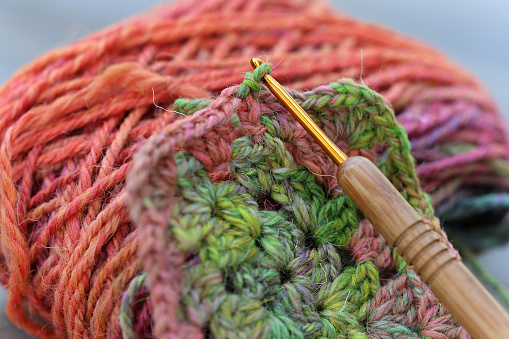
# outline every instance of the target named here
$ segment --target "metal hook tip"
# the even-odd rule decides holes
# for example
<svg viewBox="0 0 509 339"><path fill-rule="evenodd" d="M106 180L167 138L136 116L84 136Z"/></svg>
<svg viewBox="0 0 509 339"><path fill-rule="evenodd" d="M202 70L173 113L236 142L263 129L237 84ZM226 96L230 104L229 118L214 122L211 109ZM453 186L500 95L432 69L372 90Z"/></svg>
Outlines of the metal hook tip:
<svg viewBox="0 0 509 339"><path fill-rule="evenodd" d="M251 64L253 68L257 68L258 67L262 64L263 64L263 61L261 59L257 58L252 58L250 61Z"/></svg>

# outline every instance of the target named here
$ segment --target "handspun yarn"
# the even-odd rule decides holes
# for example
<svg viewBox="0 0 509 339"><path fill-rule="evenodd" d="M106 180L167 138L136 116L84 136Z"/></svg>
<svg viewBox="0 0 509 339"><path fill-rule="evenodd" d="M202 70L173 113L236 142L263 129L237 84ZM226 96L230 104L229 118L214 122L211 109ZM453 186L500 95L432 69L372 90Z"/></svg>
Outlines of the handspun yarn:
<svg viewBox="0 0 509 339"><path fill-rule="evenodd" d="M405 197L445 238L433 210L450 225L480 224L500 237L508 200L508 141L501 116L481 85L470 75L427 46L387 30L334 13L320 2L291 0L255 1L193 0L167 5L92 35L69 46L48 53L21 70L0 89L0 281L10 289L7 313L15 324L40 337L174 338L184 334L188 337L269 337L428 338L469 337L415 274L362 216L337 185L334 165L259 82L264 72L272 72L319 124L349 155L361 154L375 161ZM249 58L266 54L274 65L249 72ZM471 245L486 247L477 236ZM367 87L384 94L385 100Z"/></svg>

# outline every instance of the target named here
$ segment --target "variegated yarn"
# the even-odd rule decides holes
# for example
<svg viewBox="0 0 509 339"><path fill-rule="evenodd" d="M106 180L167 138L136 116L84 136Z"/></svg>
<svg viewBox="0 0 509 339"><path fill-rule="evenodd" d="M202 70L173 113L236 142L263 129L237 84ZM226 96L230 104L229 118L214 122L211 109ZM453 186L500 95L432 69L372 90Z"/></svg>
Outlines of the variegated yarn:
<svg viewBox="0 0 509 339"><path fill-rule="evenodd" d="M324 130L349 155L364 155L376 163L420 214L446 239L436 215L471 248L483 248L507 236L503 219L509 204L508 141L504 124L492 100L475 79L431 48L382 28L335 13L320 2L299 0L189 0L166 5L45 55L24 68L0 89L0 281L10 290L7 313L12 322L40 338L226 338L395 338L465 338L469 337L423 283L364 218L337 185L335 164L260 83L260 77L270 71ZM249 59L256 55L272 62L250 73Z"/></svg>

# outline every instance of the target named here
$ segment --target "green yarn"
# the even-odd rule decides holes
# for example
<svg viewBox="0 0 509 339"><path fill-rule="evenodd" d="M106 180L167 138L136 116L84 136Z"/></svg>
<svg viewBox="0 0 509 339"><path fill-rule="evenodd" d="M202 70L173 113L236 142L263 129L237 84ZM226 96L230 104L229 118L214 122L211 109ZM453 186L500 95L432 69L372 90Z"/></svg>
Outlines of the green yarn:
<svg viewBox="0 0 509 339"><path fill-rule="evenodd" d="M198 99L193 99L179 98L174 101L173 106L173 110L177 112L182 114L189 115L209 106L211 102L210 100Z"/></svg>
<svg viewBox="0 0 509 339"><path fill-rule="evenodd" d="M187 307L198 308L204 322L210 322L211 331L220 337L261 337L278 338L301 337L335 337L340 334L366 338L361 320L366 317L367 304L379 286L378 271L372 263L360 263L342 270L340 266L352 264L341 257L340 249L348 245L352 232L358 226L357 210L347 196L339 196L326 201L324 191L316 182L315 178L306 168L296 165L280 140L267 132L262 143L254 144L248 136L235 140L232 149L232 171L238 179L232 182L211 183L206 172L198 161L184 153L177 155L178 177L177 192L181 198L174 208L171 229L181 251L198 253L201 263L187 269L185 286L196 286L199 280L206 279L210 292L198 300L185 298L183 302ZM279 204L284 212L260 211L255 196L264 196ZM304 263L296 254L300 251L309 251ZM204 305L216 305L213 310L204 309ZM303 273L302 267L311 269ZM194 294L190 290L183 295ZM214 281L215 289L209 286Z"/></svg>
<svg viewBox="0 0 509 339"><path fill-rule="evenodd" d="M209 292L198 300L183 299L185 307L198 308L204 322L209 322L211 330L219 337L260 338L319 337L331 338L340 335L356 338L367 338L361 321L366 317L367 305L379 286L378 271L372 263L359 263L341 270L341 265L351 265L350 261L341 257L340 249L348 245L352 232L358 226L357 210L347 196L339 196L326 201L323 189L317 184L314 176L305 168L295 164L280 139L266 132L262 143L254 144L248 136L235 140L232 149L232 171L238 180L212 184L201 164L184 152L176 156L179 177L177 192L181 198L174 208L173 217L170 221L172 232L180 249L186 252L197 252L201 263L187 269L185 286L204 286L199 281L206 278ZM255 196L264 196L279 204L284 212L260 211ZM304 263L296 254L300 251L310 252ZM203 305L215 305L214 309L205 309ZM195 294L190 290L183 295Z"/></svg>
<svg viewBox="0 0 509 339"><path fill-rule="evenodd" d="M122 300L122 304L119 317L119 323L123 331L124 337L131 338L137 338L139 337L134 330L133 325L133 314L132 305L134 301L134 295L140 290L144 283L146 278L146 273L141 275L134 278L130 283L128 289L125 294Z"/></svg>
<svg viewBox="0 0 509 339"><path fill-rule="evenodd" d="M265 75L271 75L272 66L267 63L263 63L252 72L247 72L245 76L244 80L237 94L237 98L245 98L249 93L256 92L254 93L262 91L262 86L260 82Z"/></svg>

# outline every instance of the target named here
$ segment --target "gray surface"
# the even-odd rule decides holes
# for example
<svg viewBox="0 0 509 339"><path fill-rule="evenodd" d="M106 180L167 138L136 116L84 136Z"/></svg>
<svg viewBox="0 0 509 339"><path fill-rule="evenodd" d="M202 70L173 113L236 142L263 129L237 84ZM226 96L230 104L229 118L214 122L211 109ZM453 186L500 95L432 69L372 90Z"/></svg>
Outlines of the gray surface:
<svg viewBox="0 0 509 339"><path fill-rule="evenodd" d="M468 69L484 82L496 98L508 118L509 114L509 92L507 85L509 70L509 2L501 0L466 1L452 0L403 1L399 0L335 0L334 5L346 12L365 19L378 22L411 36L419 38L438 48ZM65 45L72 41L150 7L159 2L154 0L140 1L114 0L107 1L91 0L82 2L69 0L0 0L0 83L4 82L19 68L50 49ZM509 246L492 249L478 258L482 264L509 288ZM30 338L11 326L1 312L0 317L0 338ZM6 296L4 291L0 295L0 310L4 308Z"/></svg>

